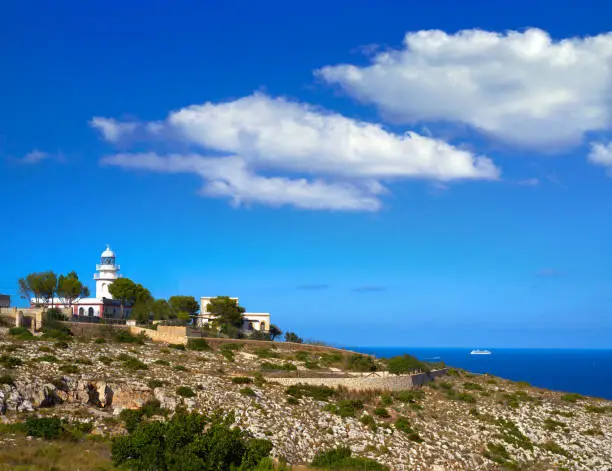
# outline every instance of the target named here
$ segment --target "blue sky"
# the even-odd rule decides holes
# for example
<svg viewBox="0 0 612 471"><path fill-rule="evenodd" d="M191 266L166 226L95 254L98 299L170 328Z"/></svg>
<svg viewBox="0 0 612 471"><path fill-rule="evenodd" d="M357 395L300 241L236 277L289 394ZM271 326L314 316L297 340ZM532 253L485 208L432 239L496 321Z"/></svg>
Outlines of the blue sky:
<svg viewBox="0 0 612 471"><path fill-rule="evenodd" d="M527 347L612 347L612 217L612 37L609 32L610 2L496 2L495 7L482 7L479 2L438 1L430 5L396 1L306 2L118 2L5 2L0 17L0 200L2 211L0 292L16 293L16 279L34 270L75 271L88 281L106 242L116 250L125 275L145 285L159 298L177 294L238 296L249 311L271 311L274 322L305 337L348 345Z"/></svg>

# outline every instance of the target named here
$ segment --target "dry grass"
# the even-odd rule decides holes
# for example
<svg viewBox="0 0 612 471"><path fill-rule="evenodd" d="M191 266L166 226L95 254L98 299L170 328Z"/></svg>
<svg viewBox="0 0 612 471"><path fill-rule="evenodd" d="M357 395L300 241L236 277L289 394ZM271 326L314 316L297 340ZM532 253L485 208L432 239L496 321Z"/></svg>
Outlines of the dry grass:
<svg viewBox="0 0 612 471"><path fill-rule="evenodd" d="M106 442L93 440L86 440L79 442L57 441L27 440L25 436L16 435L10 436L0 436L0 471L47 471L51 470L64 471L72 471L76 470L85 471L104 471L114 469L110 460L110 444Z"/></svg>

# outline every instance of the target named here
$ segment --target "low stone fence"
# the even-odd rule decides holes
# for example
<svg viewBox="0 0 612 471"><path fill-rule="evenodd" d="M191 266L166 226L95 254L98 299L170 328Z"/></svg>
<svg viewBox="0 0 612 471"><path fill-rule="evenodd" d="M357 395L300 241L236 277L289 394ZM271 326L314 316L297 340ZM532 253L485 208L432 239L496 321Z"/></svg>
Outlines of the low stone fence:
<svg viewBox="0 0 612 471"><path fill-rule="evenodd" d="M421 386L439 377L447 374L447 369L441 369L425 373L421 373L410 375L394 375L374 376L323 378L316 378L312 377L306 378L286 378L270 377L264 378L268 381L279 383L287 386L297 384L303 384L323 386L334 388L342 386L352 390L379 390L396 391L409 389Z"/></svg>
<svg viewBox="0 0 612 471"><path fill-rule="evenodd" d="M156 342L162 342L174 344L187 344L188 339L186 333L186 327L182 326L165 326L159 325L156 330L133 326L128 326L129 332L134 335L137 335L143 333L153 341Z"/></svg>

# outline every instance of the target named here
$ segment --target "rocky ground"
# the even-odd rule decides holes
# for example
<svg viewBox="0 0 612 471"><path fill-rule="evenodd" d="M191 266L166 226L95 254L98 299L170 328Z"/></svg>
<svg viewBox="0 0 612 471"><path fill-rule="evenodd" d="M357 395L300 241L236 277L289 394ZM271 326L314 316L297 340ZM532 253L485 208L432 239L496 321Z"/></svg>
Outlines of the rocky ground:
<svg viewBox="0 0 612 471"><path fill-rule="evenodd" d="M171 411L180 406L204 412L222 409L235 412L236 422L257 437L270 439L274 445L273 454L293 464L309 463L316 451L348 444L356 455L372 458L394 470L490 470L499 469L612 471L612 402L553 392L488 376L478 376L454 370L415 393L358 392L342 390L325 400L315 400L306 393L289 395L286 387L261 377L262 365L266 362L278 365L294 364L302 374L343 369L344 358L335 351L311 353L247 346L211 351L182 350L148 342L142 345L90 340L61 343L41 340L17 340L7 335L0 335L0 421L7 423L22 421L29 414L64 417L93 423L93 435L108 436L125 433L119 415L123 408L138 408L151 399L157 399L162 407ZM0 448L15 446L20 442L0 428ZM176 392L181 386L193 390L193 397L184 397ZM251 380L231 380L235 377L247 377Z"/></svg>

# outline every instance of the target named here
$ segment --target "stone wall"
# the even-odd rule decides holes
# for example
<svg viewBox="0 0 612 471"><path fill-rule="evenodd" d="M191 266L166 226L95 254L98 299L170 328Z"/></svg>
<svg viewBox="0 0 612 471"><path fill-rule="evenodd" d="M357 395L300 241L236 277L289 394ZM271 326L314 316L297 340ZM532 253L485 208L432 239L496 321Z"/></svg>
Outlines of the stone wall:
<svg viewBox="0 0 612 471"><path fill-rule="evenodd" d="M8 319L10 323L17 327L25 327L34 330L39 330L42 326L42 320L45 309L43 308L26 308L12 307L10 308L0 308L0 314L4 319ZM67 317L72 315L70 308L61 310Z"/></svg>
<svg viewBox="0 0 612 471"><path fill-rule="evenodd" d="M162 342L174 344L187 344L187 336L186 327L182 326L165 326L159 325L156 330L148 329L135 326L127 326L131 334L136 335L143 333L153 341L156 342Z"/></svg>
<svg viewBox="0 0 612 471"><path fill-rule="evenodd" d="M266 378L266 380L282 384L287 386L297 384L306 384L332 387L333 388L341 386L354 390L381 390L396 391L409 389L421 386L431 381L440 376L446 375L447 371L445 368L427 373L420 373L412 375L401 375L397 376L391 375L377 376L323 378Z"/></svg>

